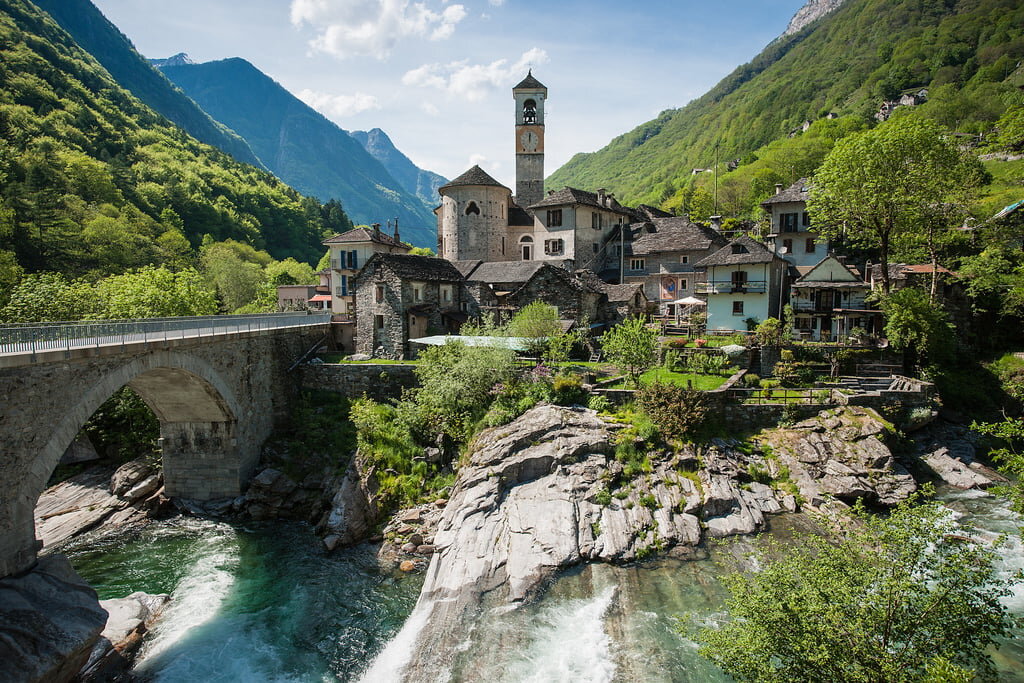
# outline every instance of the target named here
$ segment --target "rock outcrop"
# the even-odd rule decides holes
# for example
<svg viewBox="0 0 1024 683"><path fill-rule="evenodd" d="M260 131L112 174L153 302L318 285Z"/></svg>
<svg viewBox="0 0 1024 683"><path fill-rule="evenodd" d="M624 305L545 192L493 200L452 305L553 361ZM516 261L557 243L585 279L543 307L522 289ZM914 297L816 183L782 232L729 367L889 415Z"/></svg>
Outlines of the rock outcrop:
<svg viewBox="0 0 1024 683"><path fill-rule="evenodd" d="M157 466L143 457L126 463L115 470L101 467L91 468L45 491L37 502L35 510L35 528L44 548L50 548L102 524L111 528L141 521L146 517L147 511L155 509L159 504L162 492L162 475Z"/></svg>
<svg viewBox="0 0 1024 683"><path fill-rule="evenodd" d="M920 464L927 470L930 475L955 487L963 489L985 489L997 484L1005 483L1006 479L997 472L976 460L976 447L978 435L965 426L939 420L914 435Z"/></svg>
<svg viewBox="0 0 1024 683"><path fill-rule="evenodd" d="M137 591L123 598L100 601L100 605L109 615L106 624L78 679L84 682L122 680L127 673L142 642L142 638L170 600L168 594L153 595Z"/></svg>
<svg viewBox="0 0 1024 683"><path fill-rule="evenodd" d="M107 620L107 612L101 608L94 590L75 573L66 557L56 554L40 558L33 570L20 576L0 579L0 683L60 683L73 679L85 663Z"/></svg>
<svg viewBox="0 0 1024 683"><path fill-rule="evenodd" d="M808 0L805 5L800 8L791 19L786 29L780 37L787 36L796 33L809 24L826 15L834 11L843 4L846 0Z"/></svg>

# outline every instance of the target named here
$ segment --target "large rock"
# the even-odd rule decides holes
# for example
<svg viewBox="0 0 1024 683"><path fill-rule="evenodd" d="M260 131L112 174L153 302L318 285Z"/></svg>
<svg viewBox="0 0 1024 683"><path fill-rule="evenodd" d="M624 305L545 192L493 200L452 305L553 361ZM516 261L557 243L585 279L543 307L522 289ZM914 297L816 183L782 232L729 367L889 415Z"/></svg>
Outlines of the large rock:
<svg viewBox="0 0 1024 683"><path fill-rule="evenodd" d="M82 682L119 680L129 669L142 642L143 637L170 599L168 595L151 595L140 591L121 598L100 601L100 604L110 617L79 676Z"/></svg>
<svg viewBox="0 0 1024 683"><path fill-rule="evenodd" d="M0 683L62 683L75 677L85 663L107 620L107 612L101 608L95 591L75 573L66 557L58 554L41 558L31 571L18 577L8 577L0 580Z"/></svg>
<svg viewBox="0 0 1024 683"><path fill-rule="evenodd" d="M366 540L380 523L384 514L379 503L377 477L373 469L366 466L364 458L357 454L350 463L321 519L317 525L317 529L324 537L325 546L329 550L354 544Z"/></svg>
<svg viewBox="0 0 1024 683"><path fill-rule="evenodd" d="M943 447L922 455L921 460L936 477L957 488L966 489L978 488L982 489L987 488L1005 480L986 468L970 465L952 455L949 448Z"/></svg>

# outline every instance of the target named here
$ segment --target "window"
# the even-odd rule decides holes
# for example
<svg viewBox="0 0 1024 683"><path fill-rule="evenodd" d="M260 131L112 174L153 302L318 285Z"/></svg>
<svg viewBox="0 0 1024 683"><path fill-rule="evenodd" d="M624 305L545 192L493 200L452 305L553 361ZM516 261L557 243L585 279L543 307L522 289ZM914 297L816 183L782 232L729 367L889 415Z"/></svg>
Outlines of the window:
<svg viewBox="0 0 1024 683"><path fill-rule="evenodd" d="M808 317L796 317L796 328L800 330L812 330L812 319Z"/></svg>
<svg viewBox="0 0 1024 683"><path fill-rule="evenodd" d="M740 254L749 253L746 247L740 244L733 244L731 250L731 254Z"/></svg>
<svg viewBox="0 0 1024 683"><path fill-rule="evenodd" d="M679 280L679 283L678 288L680 291L687 290L688 288L688 280L684 278Z"/></svg>
<svg viewBox="0 0 1024 683"><path fill-rule="evenodd" d="M786 254L793 253L793 239L784 239L782 245L782 253Z"/></svg>
<svg viewBox="0 0 1024 683"><path fill-rule="evenodd" d="M630 258L630 271L645 271L645 259L641 258Z"/></svg>
<svg viewBox="0 0 1024 683"><path fill-rule="evenodd" d="M592 215L592 228L597 229L603 228L603 215L595 211Z"/></svg>
<svg viewBox="0 0 1024 683"><path fill-rule="evenodd" d="M814 238L807 238L805 244L805 249L806 253L814 253L816 247Z"/></svg>
<svg viewBox="0 0 1024 683"><path fill-rule="evenodd" d="M520 243L522 260L527 261L532 259L532 238L528 235L523 235L519 241Z"/></svg>
<svg viewBox="0 0 1024 683"><path fill-rule="evenodd" d="M375 318L375 329L379 331L384 329L384 315L375 315L374 320Z"/></svg>
<svg viewBox="0 0 1024 683"><path fill-rule="evenodd" d="M564 247L564 239L549 239L544 242L545 255L558 255L563 253Z"/></svg>
<svg viewBox="0 0 1024 683"><path fill-rule="evenodd" d="M744 291L747 281L747 273L744 271L733 271L731 274L731 280L733 291Z"/></svg>
<svg viewBox="0 0 1024 683"><path fill-rule="evenodd" d="M446 303L450 303L452 300L452 285L441 285L440 290L441 298L442 302Z"/></svg>
<svg viewBox="0 0 1024 683"><path fill-rule="evenodd" d="M554 226L562 226L562 209L555 209L553 210L547 210L547 226L551 227Z"/></svg>
<svg viewBox="0 0 1024 683"><path fill-rule="evenodd" d="M681 255L680 258L679 263L684 265L689 263L689 256L687 255Z"/></svg>
<svg viewBox="0 0 1024 683"><path fill-rule="evenodd" d="M377 284L375 288L375 302L379 303L384 301L384 293L385 289L383 284Z"/></svg>
<svg viewBox="0 0 1024 683"><path fill-rule="evenodd" d="M734 316L743 315L744 311L744 301L732 301L732 313Z"/></svg>
<svg viewBox="0 0 1024 683"><path fill-rule="evenodd" d="M467 206L465 210L465 215L480 215L480 209L474 201L470 201Z"/></svg>
<svg viewBox="0 0 1024 683"><path fill-rule="evenodd" d="M348 296L348 277L345 275L341 275L341 281L339 289L339 296Z"/></svg>
<svg viewBox="0 0 1024 683"><path fill-rule="evenodd" d="M796 213L786 213L780 215L780 232L796 232L798 229L798 219L799 215Z"/></svg>
<svg viewBox="0 0 1024 683"><path fill-rule="evenodd" d="M802 226L806 228L810 225L810 218L808 212L803 212L801 218Z"/></svg>
<svg viewBox="0 0 1024 683"><path fill-rule="evenodd" d="M503 235L501 238L501 254L505 256L506 250L506 239Z"/></svg>
<svg viewBox="0 0 1024 683"><path fill-rule="evenodd" d="M347 252L347 257L348 267L351 269L356 269L358 266L358 253L355 249L351 251Z"/></svg>
<svg viewBox="0 0 1024 683"><path fill-rule="evenodd" d="M599 245L596 243L592 243L592 249L594 254L595 254L599 253L600 249Z"/></svg>
<svg viewBox="0 0 1024 683"><path fill-rule="evenodd" d="M523 124L535 124L537 121L537 107L536 102L532 99L528 99L524 102L523 117Z"/></svg>
<svg viewBox="0 0 1024 683"><path fill-rule="evenodd" d="M413 285L413 299L417 302L422 301L423 297L423 289L422 285Z"/></svg>

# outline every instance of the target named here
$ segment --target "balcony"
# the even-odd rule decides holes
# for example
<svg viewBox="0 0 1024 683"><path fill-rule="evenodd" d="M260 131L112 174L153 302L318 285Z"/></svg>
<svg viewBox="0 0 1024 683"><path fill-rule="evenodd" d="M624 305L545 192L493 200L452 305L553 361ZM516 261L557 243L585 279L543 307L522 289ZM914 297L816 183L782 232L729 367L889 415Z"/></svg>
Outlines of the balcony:
<svg viewBox="0 0 1024 683"><path fill-rule="evenodd" d="M767 281L747 281L743 282L733 281L710 281L706 282L695 283L695 293L700 294L761 294L767 291Z"/></svg>

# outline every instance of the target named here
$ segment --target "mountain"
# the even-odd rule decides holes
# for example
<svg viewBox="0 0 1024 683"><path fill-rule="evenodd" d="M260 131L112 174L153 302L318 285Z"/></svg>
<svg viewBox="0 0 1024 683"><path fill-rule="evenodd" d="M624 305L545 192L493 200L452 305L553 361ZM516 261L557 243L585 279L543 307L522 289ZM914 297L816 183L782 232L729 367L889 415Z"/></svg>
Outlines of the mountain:
<svg viewBox="0 0 1024 683"><path fill-rule="evenodd" d="M436 206L439 202L438 188L449 180L440 175L417 167L410 159L397 149L384 131L378 128L367 131L353 131L349 134L355 139L375 158L379 161L395 180L399 182L406 191L418 197L429 207Z"/></svg>
<svg viewBox="0 0 1024 683"><path fill-rule="evenodd" d="M213 119L137 52L131 42L88 0L35 0L35 4L45 11L109 72L117 82L153 109L184 129L196 139L216 147L229 154L239 161L261 167L261 163L245 141L235 133Z"/></svg>
<svg viewBox="0 0 1024 683"><path fill-rule="evenodd" d="M799 147L804 122L826 122L831 115L871 126L883 100L895 100L905 89L928 89L927 103L912 108L914 116L927 116L962 134L977 134L989 131L1002 114L1020 98L1019 86L1024 84L1024 4L1016 0L848 0L790 35L777 38L754 59L736 69L704 95L679 109L672 109L618 137L598 152L577 155L547 179L547 186L604 187L615 191L620 200L686 211L693 188L712 181L713 174L694 174L694 169L713 167L718 156L724 178L727 164L740 170L756 160L762 146L792 138ZM836 132L831 130L799 165L785 160L764 172L783 184L795 181L826 154Z"/></svg>
<svg viewBox="0 0 1024 683"><path fill-rule="evenodd" d="M44 12L25 0L0 0L0 280L9 285L23 271L59 271L70 276L102 276L149 264L186 265L195 261L196 249L208 236L214 240L234 239L268 251L278 260L290 256L313 263L323 254L322 233L351 225L335 206L321 206L315 199L303 196L266 171L239 162L214 147L199 142L117 84L108 72Z"/></svg>
<svg viewBox="0 0 1024 683"><path fill-rule="evenodd" d="M402 237L418 246L436 246L436 219L428 205L403 187L379 162L345 131L314 110L244 59L233 58L206 63L163 66L160 70L208 113L240 134L272 172L298 190L323 199L338 198L348 214L357 223L382 223L394 217L399 217Z"/></svg>
<svg viewBox="0 0 1024 683"><path fill-rule="evenodd" d="M808 0L806 4L795 13L781 37L784 37L798 32L804 27L838 8L846 0Z"/></svg>

